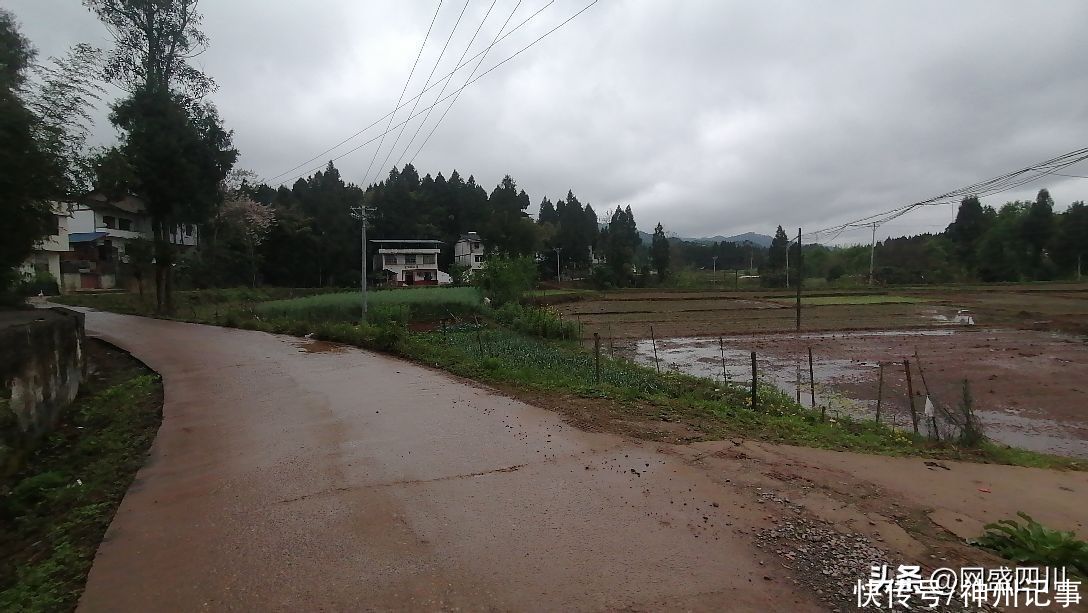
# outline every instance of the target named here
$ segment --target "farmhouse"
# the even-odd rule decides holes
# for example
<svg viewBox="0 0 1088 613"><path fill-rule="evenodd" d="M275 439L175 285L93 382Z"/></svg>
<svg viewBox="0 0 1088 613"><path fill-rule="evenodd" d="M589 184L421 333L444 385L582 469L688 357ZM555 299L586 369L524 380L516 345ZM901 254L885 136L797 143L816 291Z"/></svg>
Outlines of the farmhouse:
<svg viewBox="0 0 1088 613"><path fill-rule="evenodd" d="M62 255L70 250L69 239L69 215L66 205L62 203L53 203L52 209L53 215L53 225L51 234L38 243L29 257L20 268L20 273L24 275L40 275L47 273L59 282L61 278L61 263Z"/></svg>
<svg viewBox="0 0 1088 613"><path fill-rule="evenodd" d="M442 242L437 240L417 239L380 239L369 241L378 245L377 256L373 260L375 270L382 274L381 280L388 284L404 286L450 284L450 276L438 269L438 258Z"/></svg>
<svg viewBox="0 0 1088 613"><path fill-rule="evenodd" d="M454 263L458 265L468 267L472 272L483 268L486 260L483 246L481 238L477 232L470 232L461 236L454 246Z"/></svg>

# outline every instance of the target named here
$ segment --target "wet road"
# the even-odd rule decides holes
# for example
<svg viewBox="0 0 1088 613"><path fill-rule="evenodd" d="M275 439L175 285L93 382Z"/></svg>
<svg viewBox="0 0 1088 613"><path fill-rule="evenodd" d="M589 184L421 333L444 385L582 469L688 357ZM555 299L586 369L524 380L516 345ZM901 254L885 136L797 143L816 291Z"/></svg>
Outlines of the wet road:
<svg viewBox="0 0 1088 613"><path fill-rule="evenodd" d="M95 312L87 314L87 330L128 350L164 376L164 420L148 461L125 498L96 557L80 607L85 611L232 610L548 610L681 609L708 610L820 610L817 602L788 582L774 559L754 548L747 533L762 517L736 503L737 494L663 447L573 429L551 413L467 384L440 373L369 352L274 335Z"/></svg>

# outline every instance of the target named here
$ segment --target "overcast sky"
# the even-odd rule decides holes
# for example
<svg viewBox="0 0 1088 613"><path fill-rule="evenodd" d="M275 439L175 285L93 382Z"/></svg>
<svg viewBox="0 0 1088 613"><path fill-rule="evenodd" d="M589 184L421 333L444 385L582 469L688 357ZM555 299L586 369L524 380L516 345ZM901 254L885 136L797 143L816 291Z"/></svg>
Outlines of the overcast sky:
<svg viewBox="0 0 1088 613"><path fill-rule="evenodd" d="M534 201L563 196L569 189L603 215L611 206L631 204L640 228L649 231L658 221L678 236L728 235L749 231L771 234L775 226L821 228L913 202L1088 145L1088 3L1082 0L1018 1L849 1L603 0L533 47L467 88L414 163L420 173L473 174L488 190L509 173ZM211 47L197 62L220 86L213 97L241 153L240 165L269 180L367 126L394 108L438 1L371 0L206 0L200 5ZM105 31L78 0L2 0L43 56L62 54L74 42L109 46ZM488 53L480 72L493 66L582 8L590 0L558 0ZM465 2L444 0L409 87L408 99L422 88ZM983 201L996 206L1049 187L1059 209L1088 197L1088 179L1052 178ZM471 0L435 73L435 81L454 67L492 1ZM951 218L950 206L910 214L881 229L882 236L939 231ZM468 55L489 45L518 0L497 0ZM362 183L377 142L334 162L346 179ZM385 130L385 123L281 180L289 181ZM410 123L380 175L396 162L422 117ZM449 103L436 107L404 161L408 160ZM506 30L548 2L524 0ZM94 139L101 144L115 138L103 112ZM461 87L474 63L454 75L446 95ZM868 229L842 235L840 242L867 242ZM417 112L433 103L441 84L422 98ZM398 134L394 130L376 158L379 165ZM1062 172L1088 175L1088 162Z"/></svg>

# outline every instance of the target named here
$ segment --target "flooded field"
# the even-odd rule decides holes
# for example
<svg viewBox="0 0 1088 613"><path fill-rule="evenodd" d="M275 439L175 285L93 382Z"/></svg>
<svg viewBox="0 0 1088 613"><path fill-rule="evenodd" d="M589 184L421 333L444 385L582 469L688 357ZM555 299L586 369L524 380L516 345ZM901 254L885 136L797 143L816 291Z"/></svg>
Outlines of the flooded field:
<svg viewBox="0 0 1088 613"><path fill-rule="evenodd" d="M699 376L748 383L751 379L751 351L756 352L760 380L809 405L814 391L816 406L825 408L830 416L847 414L860 418L875 419L878 392L881 397L881 420L906 428L911 425L903 360L909 359L914 367L912 383L917 396L926 392L916 367L921 362L932 399L944 406L955 406L962 398L964 380L968 381L976 409L990 438L1015 446L1088 459L1088 344L1076 337L1037 331L972 328L969 314L953 311L927 314L946 325L932 329L760 334L714 337L658 339L657 356L662 369L671 369ZM654 365L654 348L650 339L627 343L622 352L647 365ZM808 349L813 351L813 377L809 378ZM883 390L879 391L881 363L884 371Z"/></svg>

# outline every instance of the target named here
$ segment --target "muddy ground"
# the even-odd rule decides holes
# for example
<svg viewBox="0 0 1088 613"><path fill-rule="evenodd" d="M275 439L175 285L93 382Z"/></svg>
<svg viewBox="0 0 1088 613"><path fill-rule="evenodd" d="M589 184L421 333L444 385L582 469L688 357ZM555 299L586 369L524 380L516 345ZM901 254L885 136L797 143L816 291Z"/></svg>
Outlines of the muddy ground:
<svg viewBox="0 0 1088 613"><path fill-rule="evenodd" d="M811 403L806 349L813 347L816 405L835 413L875 419L879 382L879 364L886 364L880 418L905 428L911 428L903 360L914 362L913 380L915 395L925 395L927 382L931 397L945 407L961 404L965 379L991 439L1028 449L1078 457L1088 457L1088 292L1083 284L945 288L912 288L870 292L891 302L871 304L821 304L802 308L802 334L795 333L796 314L785 292L678 292L639 290L597 295L588 299L552 306L566 317L579 322L587 340L597 331L607 349L653 364L651 335L657 339L662 366L702 376L723 377L719 335L725 344L725 374L734 380L751 381L750 351L757 351L761 377L794 397L801 381L803 403ZM925 384L917 368L916 350L925 371ZM858 297L859 292L840 292L845 299ZM911 301L895 302L896 295Z"/></svg>

